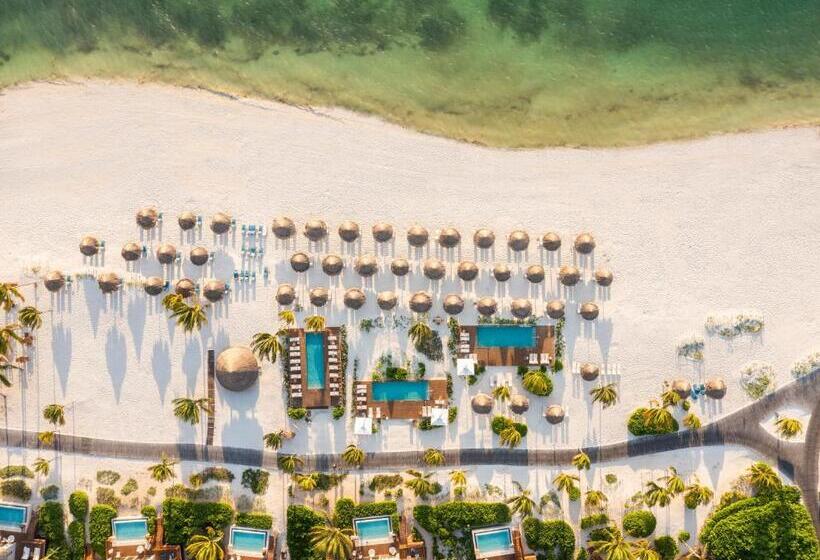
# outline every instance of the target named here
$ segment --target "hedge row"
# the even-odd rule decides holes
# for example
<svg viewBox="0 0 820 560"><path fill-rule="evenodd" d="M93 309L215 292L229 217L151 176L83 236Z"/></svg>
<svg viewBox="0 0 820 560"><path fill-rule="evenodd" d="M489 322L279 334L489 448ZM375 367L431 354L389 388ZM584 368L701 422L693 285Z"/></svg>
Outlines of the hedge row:
<svg viewBox="0 0 820 560"><path fill-rule="evenodd" d="M353 528L353 519L358 518L376 516L395 516L396 518L392 520L394 530L396 529L397 517L397 506L395 502L368 502L356 504L349 498L341 498L336 502L335 509L335 520L338 526L345 528Z"/></svg>
<svg viewBox="0 0 820 560"><path fill-rule="evenodd" d="M234 524L239 526L265 530L269 530L272 528L273 520L272 516L266 513L252 512L238 513Z"/></svg>
<svg viewBox="0 0 820 560"><path fill-rule="evenodd" d="M209 527L222 531L232 522L234 515L233 509L225 503L211 502L193 502L177 498L167 498L163 503L162 508L165 531L165 539L167 543L180 545L184 546L194 534L204 534Z"/></svg>
<svg viewBox="0 0 820 560"><path fill-rule="evenodd" d="M575 549L575 537L572 527L563 520L551 520L541 521L533 517L527 517L522 524L522 531L528 546L533 550L537 552L539 557L548 560L571 560Z"/></svg>

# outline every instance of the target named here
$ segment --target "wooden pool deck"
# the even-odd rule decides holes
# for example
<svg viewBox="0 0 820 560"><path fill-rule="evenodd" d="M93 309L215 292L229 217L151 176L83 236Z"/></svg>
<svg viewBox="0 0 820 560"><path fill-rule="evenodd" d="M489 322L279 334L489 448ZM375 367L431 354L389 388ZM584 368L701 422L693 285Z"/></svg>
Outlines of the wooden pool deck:
<svg viewBox="0 0 820 560"><path fill-rule="evenodd" d="M354 386L354 410L357 416L370 416L375 419L408 419L417 420L423 417L426 408L437 406L448 407L447 386L447 379L428 379L429 392L427 400L401 401L373 401L372 381L358 381Z"/></svg>
<svg viewBox="0 0 820 560"><path fill-rule="evenodd" d="M424 542L414 541L408 520L404 514L400 520L400 525L398 529L398 535L393 538L392 542L377 544L366 544L359 546L355 540L352 559L371 560L426 560L426 547Z"/></svg>
<svg viewBox="0 0 820 560"><path fill-rule="evenodd" d="M45 555L47 542L44 539L38 538L36 534L37 524L37 511L30 507L29 514L30 518L26 527L19 530L15 530L10 528L0 529L0 538L5 541L10 537L14 538L13 546L15 547L14 556L15 560L20 560L23 556L26 549L28 549L27 559L31 560L35 556L39 558Z"/></svg>
<svg viewBox="0 0 820 560"><path fill-rule="evenodd" d="M537 366L543 364L552 365L555 355L555 326L534 326L535 332L534 346L528 348L518 347L481 347L477 345L477 330L480 325L460 326L460 339L457 346L459 358L472 358L476 361L487 366Z"/></svg>
<svg viewBox="0 0 820 560"><path fill-rule="evenodd" d="M344 389L343 378L344 372L341 371L341 356L339 328L335 327L330 327L320 333L324 338L324 358L325 382L322 388L308 388L306 344L306 331L302 329L291 329L288 333L288 358L287 370L291 387L291 406L312 409L318 409L336 406L342 402L342 393Z"/></svg>

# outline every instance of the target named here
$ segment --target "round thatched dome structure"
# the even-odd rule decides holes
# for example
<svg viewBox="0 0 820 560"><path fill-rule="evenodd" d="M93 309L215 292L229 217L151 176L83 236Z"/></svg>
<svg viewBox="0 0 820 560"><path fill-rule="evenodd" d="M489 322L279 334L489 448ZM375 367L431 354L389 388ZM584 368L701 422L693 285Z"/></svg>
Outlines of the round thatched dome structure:
<svg viewBox="0 0 820 560"><path fill-rule="evenodd" d="M176 282L175 287L175 292L180 295L187 298L191 296L195 291L195 285L193 281L187 278L182 278Z"/></svg>
<svg viewBox="0 0 820 560"><path fill-rule="evenodd" d="M158 261L162 264L171 264L176 257L177 253L175 246L169 243L162 243L158 248L156 254Z"/></svg>
<svg viewBox="0 0 820 560"><path fill-rule="evenodd" d="M121 251L122 257L127 261L135 261L139 259L141 255L142 250L140 245L133 242L129 242L124 245Z"/></svg>
<svg viewBox="0 0 820 560"><path fill-rule="evenodd" d="M610 286L613 280L613 276L612 272L606 269L602 269L595 270L594 276L596 281L599 286L606 287Z"/></svg>
<svg viewBox="0 0 820 560"><path fill-rule="evenodd" d="M355 269L360 276L369 277L377 273L378 269L378 262L375 256L371 255L362 255L356 259L355 265Z"/></svg>
<svg viewBox="0 0 820 560"><path fill-rule="evenodd" d="M116 273L110 272L104 272L97 279L99 288L106 294L116 292L120 287L122 282L120 278Z"/></svg>
<svg viewBox="0 0 820 560"><path fill-rule="evenodd" d="M376 242L385 242L390 241L393 237L394 231L392 225L383 222L379 222L372 226L372 233L373 237Z"/></svg>
<svg viewBox="0 0 820 560"><path fill-rule="evenodd" d="M560 423L564 420L565 414L563 407L559 405L555 404L548 407L545 412L545 417L548 422L553 425L556 425Z"/></svg>
<svg viewBox="0 0 820 560"><path fill-rule="evenodd" d="M232 220L230 215L222 212L218 212L212 216L210 226L211 231L218 235L227 233L231 228L231 224Z"/></svg>
<svg viewBox="0 0 820 560"><path fill-rule="evenodd" d="M144 289L147 294L153 296L159 295L164 289L165 284L164 280L160 277L156 276L151 276L146 279L144 285Z"/></svg>
<svg viewBox="0 0 820 560"><path fill-rule="evenodd" d="M488 395L484 393L477 393L471 400L471 409L477 414L489 414L493 408L493 399Z"/></svg>
<svg viewBox="0 0 820 560"><path fill-rule="evenodd" d="M542 282L545 277L545 272L544 268L540 265L530 265L525 272L525 276L529 282L537 284Z"/></svg>
<svg viewBox="0 0 820 560"><path fill-rule="evenodd" d="M561 284L568 286L572 286L576 285L579 281L581 276L580 270L576 267L571 265L564 265L559 270L559 277Z"/></svg>
<svg viewBox="0 0 820 560"><path fill-rule="evenodd" d="M491 297L481 297L476 303L476 307L478 312L482 315L486 316L490 316L497 312L497 303L495 299Z"/></svg>
<svg viewBox="0 0 820 560"><path fill-rule="evenodd" d="M304 234L310 241L317 242L325 238L328 231L326 223L323 220L313 219L305 222Z"/></svg>
<svg viewBox="0 0 820 560"><path fill-rule="evenodd" d="M419 225L412 225L407 232L407 240L410 245L414 247L420 247L426 245L429 238L429 234L427 229Z"/></svg>
<svg viewBox="0 0 820 560"><path fill-rule="evenodd" d="M514 251L523 251L527 249L530 242L530 238L527 232L522 230L515 230L509 235L508 240L508 247Z"/></svg>
<svg viewBox="0 0 820 560"><path fill-rule="evenodd" d="M542 237L541 243L543 248L549 251L555 251L559 249L561 245L561 240L560 236L556 233L552 232L546 232Z"/></svg>
<svg viewBox="0 0 820 560"><path fill-rule="evenodd" d="M444 298L443 303L443 307L446 313L452 315L456 315L462 312L464 308L464 300L460 295L456 294L449 294Z"/></svg>
<svg viewBox="0 0 820 560"><path fill-rule="evenodd" d="M274 219L272 223L272 231L275 237L283 240L288 239L294 235L296 231L295 223L292 219L286 216L279 216Z"/></svg>
<svg viewBox="0 0 820 560"><path fill-rule="evenodd" d="M472 281L478 276L479 270L478 266L474 262L470 261L463 261L458 264L457 274L460 279L464 281Z"/></svg>
<svg viewBox="0 0 820 560"><path fill-rule="evenodd" d="M299 273L306 272L310 267L310 258L306 253L302 252L297 252L292 255L290 259L290 263L293 270Z"/></svg>
<svg viewBox="0 0 820 560"><path fill-rule="evenodd" d="M474 243L477 247L484 249L492 247L494 243L495 239L495 235L493 231L487 228L480 228L475 232L473 237Z"/></svg>
<svg viewBox="0 0 820 560"><path fill-rule="evenodd" d="M199 246L192 248L189 254L189 259L193 264L197 266L201 266L207 263L209 259L209 252L206 248Z"/></svg>
<svg viewBox="0 0 820 560"><path fill-rule="evenodd" d="M65 276L59 271L55 270L47 273L44 278L44 285L46 289L50 292L56 292L60 290L65 284Z"/></svg>
<svg viewBox="0 0 820 560"><path fill-rule="evenodd" d="M189 211L185 211L178 216L178 223L180 228L184 231L190 230L195 227L197 222L197 218L194 213Z"/></svg>
<svg viewBox="0 0 820 560"><path fill-rule="evenodd" d="M344 262L338 255L330 254L323 258L322 263L322 269L324 273L330 276L335 276L341 273L344 267Z"/></svg>
<svg viewBox="0 0 820 560"><path fill-rule="evenodd" d="M146 230L155 227L158 219L158 213L156 208L152 207L146 207L139 210L136 214L136 221L137 225Z"/></svg>
<svg viewBox="0 0 820 560"><path fill-rule="evenodd" d="M404 276L408 274L410 269L410 264L406 259L402 258L395 258L391 263L390 268L392 273L396 276Z"/></svg>
<svg viewBox="0 0 820 560"><path fill-rule="evenodd" d="M451 227L447 227L440 231L438 238L438 241L441 246L445 248L452 248L459 244L461 238L460 234L456 229Z"/></svg>
<svg viewBox="0 0 820 560"><path fill-rule="evenodd" d="M81 253L86 256L92 256L97 254L99 249L99 242L95 237L91 236L84 236L81 240L79 248Z"/></svg>
<svg viewBox="0 0 820 560"><path fill-rule="evenodd" d="M236 392L244 391L256 383L259 373L259 365L257 360L250 348L243 346L232 346L221 352L218 356L215 363L215 374L220 385L225 389Z"/></svg>
<svg viewBox="0 0 820 560"><path fill-rule="evenodd" d="M532 305L530 301L526 299L520 298L515 298L511 303L511 311L513 315L517 318L522 319L529 317L532 313Z"/></svg>
<svg viewBox="0 0 820 560"><path fill-rule="evenodd" d="M377 298L377 304L380 309L385 310L390 310L394 308L397 304L398 299L395 293L391 291L384 291L378 293Z"/></svg>
<svg viewBox="0 0 820 560"><path fill-rule="evenodd" d="M670 387L681 399L685 399L690 396L691 390L691 383L684 379L679 378L673 381Z"/></svg>
<svg viewBox="0 0 820 560"><path fill-rule="evenodd" d="M583 363L580 368L580 374L582 378L586 381L592 381L598 378L600 374L600 369L597 364L589 363Z"/></svg>
<svg viewBox="0 0 820 560"><path fill-rule="evenodd" d="M580 313L583 318L587 320L593 320L597 318L599 314L599 309L596 303L591 302L587 302L582 304L580 309Z"/></svg>
<svg viewBox="0 0 820 560"><path fill-rule="evenodd" d="M424 313L429 311L432 306L432 298L427 292L415 292L411 298L409 304L411 311L418 313Z"/></svg>
<svg viewBox="0 0 820 560"><path fill-rule="evenodd" d="M528 398L522 395L513 395L510 400L510 408L513 413L518 414L522 414L526 412L529 408L529 402Z"/></svg>
<svg viewBox="0 0 820 560"><path fill-rule="evenodd" d="M725 396L727 389L725 381L722 378L716 377L707 380L705 384L706 395L714 399L721 399Z"/></svg>
<svg viewBox="0 0 820 560"><path fill-rule="evenodd" d="M361 308L366 303L366 295L360 288L351 288L346 290L343 297L344 304L350 309L357 310Z"/></svg>
<svg viewBox="0 0 820 560"><path fill-rule="evenodd" d="M512 273L510 267L505 263L499 263L494 266L493 271L493 275L496 281L504 282L510 279Z"/></svg>
<svg viewBox="0 0 820 560"><path fill-rule="evenodd" d="M423 265L423 270L424 274L428 279L435 280L441 279L445 276L446 272L445 266L441 260L433 258L430 258L425 261Z"/></svg>
<svg viewBox="0 0 820 560"><path fill-rule="evenodd" d="M565 316L565 305L563 301L559 300L550 300L547 305L546 310L547 315L552 319L559 319Z"/></svg>
<svg viewBox="0 0 820 560"><path fill-rule="evenodd" d="M279 305L288 305L292 304L295 300L296 294L295 290L291 284L282 284L278 286L275 298Z"/></svg>
<svg viewBox="0 0 820 560"><path fill-rule="evenodd" d="M347 220L343 222L339 227L338 230L339 237L346 242L352 242L359 238L360 234L360 230L359 226L356 222Z"/></svg>
<svg viewBox="0 0 820 560"><path fill-rule="evenodd" d="M309 298L312 305L319 307L324 306L329 300L329 292L327 288L322 287L318 287L310 290L309 294Z"/></svg>
<svg viewBox="0 0 820 560"><path fill-rule="evenodd" d="M226 285L224 281L216 279L209 279L203 286L203 294L206 299L211 302L216 302L222 300L226 292Z"/></svg>
<svg viewBox="0 0 820 560"><path fill-rule="evenodd" d="M594 249L596 245L595 241L592 235L588 233L582 233L576 237L574 244L575 249L578 253L583 254L587 254L591 253Z"/></svg>

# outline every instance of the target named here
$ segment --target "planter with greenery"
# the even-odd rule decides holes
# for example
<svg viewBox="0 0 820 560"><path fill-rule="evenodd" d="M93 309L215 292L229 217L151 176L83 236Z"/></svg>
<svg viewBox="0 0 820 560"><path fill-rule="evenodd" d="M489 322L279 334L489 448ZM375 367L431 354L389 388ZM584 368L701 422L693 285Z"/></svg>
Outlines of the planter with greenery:
<svg viewBox="0 0 820 560"><path fill-rule="evenodd" d="M117 515L117 510L110 506L106 505L96 505L90 509L89 520L89 540L93 551L100 557L105 557L106 549L106 541L112 535L111 522Z"/></svg>

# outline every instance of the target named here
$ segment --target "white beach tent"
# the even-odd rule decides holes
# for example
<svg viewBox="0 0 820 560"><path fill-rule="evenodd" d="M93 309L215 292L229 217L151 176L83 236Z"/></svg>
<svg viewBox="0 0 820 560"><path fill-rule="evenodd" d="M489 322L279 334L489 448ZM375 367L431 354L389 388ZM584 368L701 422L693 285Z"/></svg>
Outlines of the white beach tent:
<svg viewBox="0 0 820 560"><path fill-rule="evenodd" d="M473 359L467 358L458 358L457 361L457 376L470 376L475 374L475 363Z"/></svg>
<svg viewBox="0 0 820 560"><path fill-rule="evenodd" d="M430 420L432 426L446 426L449 421L449 412L447 408L441 407L433 407L431 410L431 415Z"/></svg>
<svg viewBox="0 0 820 560"><path fill-rule="evenodd" d="M354 424L354 435L372 435L372 419L368 417L356 417Z"/></svg>

